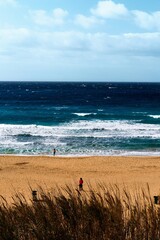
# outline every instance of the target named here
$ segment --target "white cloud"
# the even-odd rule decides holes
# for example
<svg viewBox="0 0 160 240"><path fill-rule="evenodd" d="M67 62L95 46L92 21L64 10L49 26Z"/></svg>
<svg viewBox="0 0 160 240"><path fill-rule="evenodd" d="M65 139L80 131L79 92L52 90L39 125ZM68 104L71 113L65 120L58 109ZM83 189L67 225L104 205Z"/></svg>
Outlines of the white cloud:
<svg viewBox="0 0 160 240"><path fill-rule="evenodd" d="M153 73L156 78L156 73L159 73L160 51L160 33L129 33L118 35L111 35L104 33L89 33L74 31L58 32L48 31L36 31L24 28L19 28L17 29L0 29L0 53L1 75L1 79L17 79L22 80L34 79L39 80L39 78L43 79L51 79L68 80L85 79L90 80L103 79L105 80L109 73L112 80L120 80L124 80L123 76L127 75L126 80L132 79L130 77L138 76L141 81L141 74L146 75L148 79L153 77ZM98 75L101 69L100 79ZM138 68L137 73L134 68ZM83 74L85 70L87 75ZM153 70L150 71L150 66Z"/></svg>
<svg viewBox="0 0 160 240"><path fill-rule="evenodd" d="M0 5L3 6L9 5L12 6L17 6L17 4L18 4L16 0L0 0Z"/></svg>
<svg viewBox="0 0 160 240"><path fill-rule="evenodd" d="M40 25L49 26L56 25L60 25L64 24L65 19L68 14L68 12L60 8L56 8L58 9L54 9L50 15L45 11L43 10L30 11L30 13L32 17L32 18L36 24Z"/></svg>
<svg viewBox="0 0 160 240"><path fill-rule="evenodd" d="M55 24L59 25L63 24L65 19L68 14L68 12L67 11L60 8L56 8L58 9L54 9L53 12L53 19L55 20L53 20Z"/></svg>
<svg viewBox="0 0 160 240"><path fill-rule="evenodd" d="M30 11L30 13L35 23L39 25L52 25L53 21L53 18L49 17L46 12L47 11L41 10L38 10L34 11Z"/></svg>
<svg viewBox="0 0 160 240"><path fill-rule="evenodd" d="M126 54L125 53L125 52L134 56L147 56L160 57L160 34L159 32L156 32L152 33L127 33L122 35L120 43L122 47L122 53Z"/></svg>
<svg viewBox="0 0 160 240"><path fill-rule="evenodd" d="M160 30L160 11L154 12L150 14L145 12L136 10L137 11L132 11L133 14L135 18L135 20L138 26L140 26L140 27L148 30L152 30L155 29Z"/></svg>
<svg viewBox="0 0 160 240"><path fill-rule="evenodd" d="M80 14L77 15L75 20L76 24L77 24L87 29L88 28L94 26L95 24L99 24L104 23L104 19L111 18L118 18L124 16L125 16L129 13L126 7L122 4L117 4L115 3L111 0L107 0L103 1L99 1L96 7L97 8L91 9L90 8L91 16L88 17L84 15Z"/></svg>
<svg viewBox="0 0 160 240"><path fill-rule="evenodd" d="M52 51L57 50L64 53L64 51L87 51L90 47L90 42L88 38L88 34L85 34L80 32L72 31L64 32L49 32L44 34L38 33L37 33L39 41L40 44L44 46L43 47L47 48Z"/></svg>
<svg viewBox="0 0 160 240"><path fill-rule="evenodd" d="M61 56L72 52L72 56L76 57L78 53L79 54L92 54L96 56L112 55L137 56L153 56L160 57L160 33L157 32L153 33L128 33L120 35L109 35L105 33L84 33L75 31L57 32L47 32L35 31L23 28L17 29L0 29L0 52L7 53L11 52L11 54L23 51L27 54L31 54L36 52L40 52L45 55L46 52L51 54L54 52L59 52Z"/></svg>
<svg viewBox="0 0 160 240"><path fill-rule="evenodd" d="M121 16L124 16L128 14L128 11L126 7L122 4L117 4L114 2L110 0L107 0L103 1L99 1L96 7L97 8L91 9L91 13L96 16L104 18L117 18Z"/></svg>
<svg viewBox="0 0 160 240"><path fill-rule="evenodd" d="M87 17L81 14L79 14L76 16L75 23L87 29L88 28L94 25L99 22L101 21L97 21L99 20L93 16Z"/></svg>
<svg viewBox="0 0 160 240"><path fill-rule="evenodd" d="M11 28L13 29L7 28L9 29L0 29L0 43L1 47L5 45L6 47L9 46L10 48L11 44L13 47L13 45L17 45L21 43L24 43L24 41L27 41L25 40L31 37L30 32L31 31L25 28Z"/></svg>

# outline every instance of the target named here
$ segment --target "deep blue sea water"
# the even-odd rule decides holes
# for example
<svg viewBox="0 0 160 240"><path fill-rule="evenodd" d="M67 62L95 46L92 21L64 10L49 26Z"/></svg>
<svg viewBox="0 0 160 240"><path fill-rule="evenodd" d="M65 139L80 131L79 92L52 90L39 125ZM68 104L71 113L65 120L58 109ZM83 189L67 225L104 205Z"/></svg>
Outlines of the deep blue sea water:
<svg viewBox="0 0 160 240"><path fill-rule="evenodd" d="M52 154L52 149L56 147L58 155L160 155L160 83L72 83L34 82L0 82L0 154L47 155Z"/></svg>

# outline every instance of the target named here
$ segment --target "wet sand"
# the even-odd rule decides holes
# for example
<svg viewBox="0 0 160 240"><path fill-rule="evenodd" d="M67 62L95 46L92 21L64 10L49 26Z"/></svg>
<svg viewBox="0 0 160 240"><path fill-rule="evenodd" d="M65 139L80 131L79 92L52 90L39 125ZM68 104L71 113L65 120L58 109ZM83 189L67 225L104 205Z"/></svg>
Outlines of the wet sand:
<svg viewBox="0 0 160 240"><path fill-rule="evenodd" d="M121 157L117 156L111 157L107 156L103 157L71 157L37 156L4 156L0 156L0 194L10 202L12 196L14 196L18 191L27 197L31 197L30 185L32 189L36 189L40 186L48 190L53 188L57 185L62 188L67 184L72 185L76 188L78 185L79 178L82 177L84 181L84 189L87 189L87 185L88 183L95 187L97 183L113 184L117 184L121 189L124 185L132 191L137 188L145 187L148 182L152 195L156 195L160 194L160 157Z"/></svg>

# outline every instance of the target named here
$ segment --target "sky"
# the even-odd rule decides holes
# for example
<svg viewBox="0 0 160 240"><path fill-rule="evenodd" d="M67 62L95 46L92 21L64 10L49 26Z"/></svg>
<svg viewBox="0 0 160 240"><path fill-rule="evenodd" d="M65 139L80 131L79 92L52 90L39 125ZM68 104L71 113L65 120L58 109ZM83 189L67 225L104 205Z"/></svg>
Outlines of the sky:
<svg viewBox="0 0 160 240"><path fill-rule="evenodd" d="M109 81L126 82L160 82L160 0L101 0L103 1L94 0L0 0L0 81L87 81L99 81L111 82Z"/></svg>

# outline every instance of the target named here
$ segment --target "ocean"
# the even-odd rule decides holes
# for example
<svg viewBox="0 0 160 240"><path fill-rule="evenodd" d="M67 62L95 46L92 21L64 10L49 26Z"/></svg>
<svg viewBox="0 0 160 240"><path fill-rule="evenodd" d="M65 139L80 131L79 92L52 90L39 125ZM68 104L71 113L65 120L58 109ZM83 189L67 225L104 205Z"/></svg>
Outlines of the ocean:
<svg viewBox="0 0 160 240"><path fill-rule="evenodd" d="M56 154L60 156L72 156L119 155L123 156L128 155L160 155L160 83L109 83L88 82L84 83L80 82L4 82L0 82L0 154L35 155L51 155L54 148L57 150Z"/></svg>

